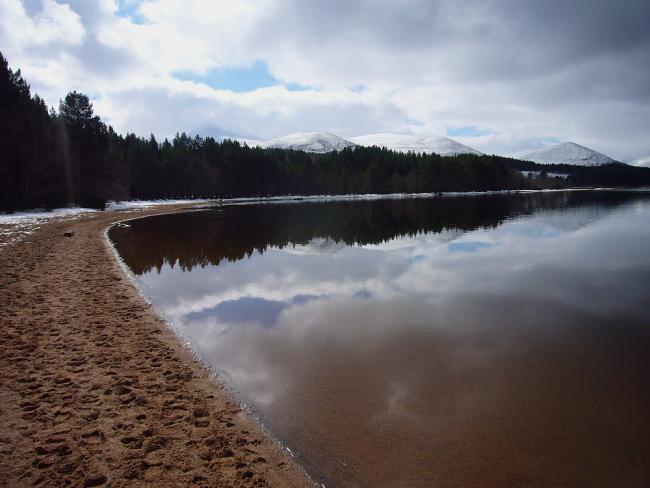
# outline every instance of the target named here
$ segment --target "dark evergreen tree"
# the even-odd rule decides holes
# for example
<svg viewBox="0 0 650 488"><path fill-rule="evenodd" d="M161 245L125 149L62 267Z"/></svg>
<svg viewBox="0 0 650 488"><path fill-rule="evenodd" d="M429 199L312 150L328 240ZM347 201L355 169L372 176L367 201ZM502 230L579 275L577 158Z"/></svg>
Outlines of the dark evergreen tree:
<svg viewBox="0 0 650 488"><path fill-rule="evenodd" d="M61 128L65 133L62 139L68 147L64 149L66 164L72 175L75 189L74 200L85 206L103 208L107 200L128 198L128 171L122 150L123 140L102 122L98 116L94 115L92 103L86 95L74 91L69 93L60 103L59 114L63 122Z"/></svg>
<svg viewBox="0 0 650 488"><path fill-rule="evenodd" d="M45 103L37 96L32 97L29 86L22 77L20 70L13 72L0 52L0 177L2 192L0 199L0 209L11 210L40 206L62 205L65 201L62 197L63 181L55 140L54 127Z"/></svg>

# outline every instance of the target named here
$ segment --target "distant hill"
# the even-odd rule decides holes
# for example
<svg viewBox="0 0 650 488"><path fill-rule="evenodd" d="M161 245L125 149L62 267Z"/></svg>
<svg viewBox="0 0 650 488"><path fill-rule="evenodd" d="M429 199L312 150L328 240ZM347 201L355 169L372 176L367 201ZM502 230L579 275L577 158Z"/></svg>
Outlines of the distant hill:
<svg viewBox="0 0 650 488"><path fill-rule="evenodd" d="M350 141L356 144L364 146L372 146L385 147L388 149L403 153L410 152L430 154L434 153L444 156L452 156L460 154L470 154L481 155L482 153L468 146L462 144L452 139L439 136L426 136L405 134L385 133L378 133L351 138Z"/></svg>
<svg viewBox="0 0 650 488"><path fill-rule="evenodd" d="M258 142L257 145L263 148L274 148L300 150L313 153L325 153L335 151L340 151L348 147L355 147L354 143L328 132L297 132L285 136Z"/></svg>
<svg viewBox="0 0 650 488"><path fill-rule="evenodd" d="M565 164L581 166L600 166L617 162L608 156L587 147L571 142L564 142L559 144L546 148L528 153L521 156L521 159L535 162L541 164Z"/></svg>
<svg viewBox="0 0 650 488"><path fill-rule="evenodd" d="M328 132L297 132L282 137L261 141L245 141L250 145L255 145L265 148L274 148L300 150L313 153L327 153L335 150L340 151L348 147L363 146L369 147L373 146L382 147L398 152L404 153L409 152L431 154L435 153L444 156L452 156L460 154L472 154L479 155L483 153L449 138L437 136L421 136L405 134L379 133L355 137L348 140Z"/></svg>
<svg viewBox="0 0 650 488"><path fill-rule="evenodd" d="M642 157L630 162L629 164L633 166L642 167L650 167L650 156L645 156L647 157Z"/></svg>

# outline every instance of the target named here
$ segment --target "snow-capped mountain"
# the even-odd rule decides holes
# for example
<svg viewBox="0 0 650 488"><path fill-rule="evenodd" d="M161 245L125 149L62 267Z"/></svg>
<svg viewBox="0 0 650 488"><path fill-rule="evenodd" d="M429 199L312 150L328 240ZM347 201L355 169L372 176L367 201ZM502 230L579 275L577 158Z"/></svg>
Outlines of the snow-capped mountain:
<svg viewBox="0 0 650 488"><path fill-rule="evenodd" d="M611 158L594 150L572 142L564 142L559 144L546 148L528 153L520 157L521 159L528 160L541 164L566 164L582 166L596 166L614 163L615 161Z"/></svg>
<svg viewBox="0 0 650 488"><path fill-rule="evenodd" d="M468 146L462 144L454 140L445 137L387 133L377 133L351 138L350 141L356 144L364 146L375 146L382 147L399 152L434 153L445 156L450 156L467 153L472 154L481 155L482 153Z"/></svg>
<svg viewBox="0 0 650 488"><path fill-rule="evenodd" d="M227 140L236 141L240 143L242 145L246 144L250 147L254 147L259 145L262 142L258 139L229 136L223 136L218 139L218 140L222 141Z"/></svg>
<svg viewBox="0 0 650 488"><path fill-rule="evenodd" d="M642 157L634 160L629 163L630 165L640 167L650 167L650 156L645 156L647 157Z"/></svg>
<svg viewBox="0 0 650 488"><path fill-rule="evenodd" d="M354 143L328 132L297 132L285 136L258 142L258 145L263 148L275 148L300 150L315 153L324 153L334 151L340 151L348 147L355 147Z"/></svg>

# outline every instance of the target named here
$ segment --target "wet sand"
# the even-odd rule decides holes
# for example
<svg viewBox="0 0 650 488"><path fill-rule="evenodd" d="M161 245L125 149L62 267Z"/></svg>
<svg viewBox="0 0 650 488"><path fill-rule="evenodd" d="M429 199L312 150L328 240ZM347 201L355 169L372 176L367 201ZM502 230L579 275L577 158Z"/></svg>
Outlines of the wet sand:
<svg viewBox="0 0 650 488"><path fill-rule="evenodd" d="M279 486L283 487L312 486L302 471L260 428L256 422L244 414L219 383L203 369L141 297L115 259L103 235L110 223L133 216L180 211L181 206L135 212L100 212L71 221L49 222L19 243L7 244L0 253L0 419L0 486ZM76 233L72 238L63 235L69 228Z"/></svg>

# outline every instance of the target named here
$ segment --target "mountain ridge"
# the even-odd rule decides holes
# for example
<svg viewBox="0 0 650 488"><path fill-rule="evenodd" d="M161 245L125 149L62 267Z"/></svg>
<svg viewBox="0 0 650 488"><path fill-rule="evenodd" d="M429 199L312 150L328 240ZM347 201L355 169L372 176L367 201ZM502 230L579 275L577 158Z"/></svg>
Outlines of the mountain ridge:
<svg viewBox="0 0 650 488"><path fill-rule="evenodd" d="M614 159L604 154L587 147L570 141L566 141L549 147L527 153L521 156L520 159L531 161L540 164L566 164L578 166L600 166L615 163Z"/></svg>
<svg viewBox="0 0 650 488"><path fill-rule="evenodd" d="M301 131L265 140L247 139L239 138L240 143L246 144L252 147L288 149L321 154L359 146L370 147L375 146L403 153L412 152L412 153L437 154L443 156L454 156L462 154L484 155L479 151L448 137L438 136L391 133L376 133L353 137L346 139L327 131ZM598 166L616 163L614 159L593 149L570 141L560 143L538 150L516 155L516 159L531 161L540 164L565 164L579 166ZM642 164L647 162L643 159Z"/></svg>
<svg viewBox="0 0 650 488"><path fill-rule="evenodd" d="M315 153L327 153L335 150L340 151L348 147L353 147L357 145L349 141L329 132L296 132L281 137L260 141L256 144L260 147L267 148L292 149Z"/></svg>
<svg viewBox="0 0 650 488"><path fill-rule="evenodd" d="M373 146L383 147L398 152L404 153L409 152L430 154L434 153L444 156L454 156L460 154L470 154L481 155L481 152L452 139L440 136L422 136L408 134L386 133L376 133L345 139L330 132L296 132L284 136L260 141L249 140L245 141L251 145L266 148L274 148L300 150L315 153L323 153L342 150L349 147L364 146L368 147Z"/></svg>
<svg viewBox="0 0 650 488"><path fill-rule="evenodd" d="M480 151L465 145L453 139L440 136L433 136L391 133L376 133L350 138L353 143L364 146L377 146L404 153L406 152L423 153L429 154L434 153L443 156L454 156L460 154L468 154L483 155Z"/></svg>

